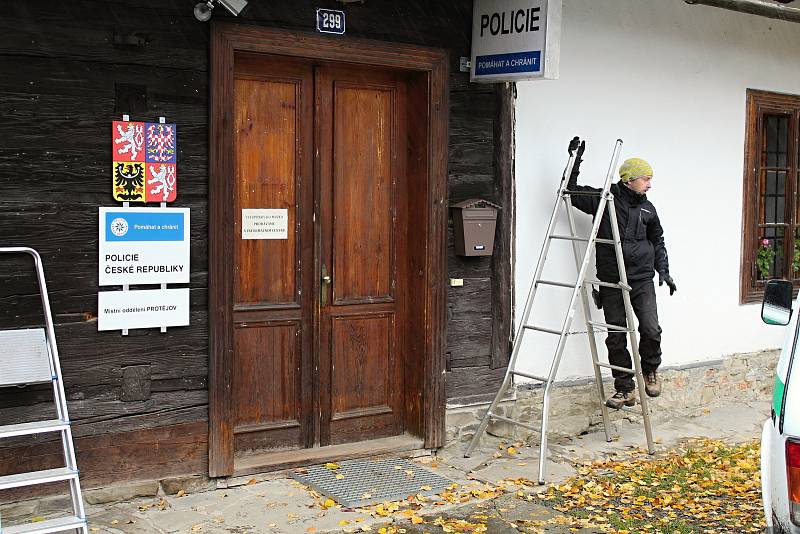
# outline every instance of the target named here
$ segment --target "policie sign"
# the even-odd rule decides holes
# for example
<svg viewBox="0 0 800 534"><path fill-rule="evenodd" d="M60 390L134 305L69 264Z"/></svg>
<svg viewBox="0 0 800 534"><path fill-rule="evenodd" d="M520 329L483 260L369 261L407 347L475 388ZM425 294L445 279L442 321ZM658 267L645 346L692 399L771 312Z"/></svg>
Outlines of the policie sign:
<svg viewBox="0 0 800 534"><path fill-rule="evenodd" d="M471 69L471 81L482 82L514 81L558 77L558 64L560 41L562 0L474 0Z"/></svg>
<svg viewBox="0 0 800 534"><path fill-rule="evenodd" d="M100 286L137 284L188 283L190 278L189 230L190 216L188 208L117 208L99 207L99 282Z"/></svg>

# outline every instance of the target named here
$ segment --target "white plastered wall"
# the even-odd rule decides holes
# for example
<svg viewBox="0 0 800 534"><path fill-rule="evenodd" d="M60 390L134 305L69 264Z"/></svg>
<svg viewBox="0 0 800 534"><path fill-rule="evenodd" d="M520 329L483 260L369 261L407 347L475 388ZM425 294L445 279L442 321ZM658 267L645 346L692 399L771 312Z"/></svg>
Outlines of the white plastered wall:
<svg viewBox="0 0 800 534"><path fill-rule="evenodd" d="M672 298L665 287L657 288L664 366L677 366L721 358L730 354L781 346L783 328L765 326L759 319L759 305L739 305L739 283L746 89L752 88L800 95L800 25L704 6L686 4L683 0L565 0L559 80L518 82L516 138L517 227L516 232L516 320L518 325L560 179L567 160L566 145L575 134L588 140L579 183L600 186L608 168L615 139L624 139L622 159L635 156L647 159L654 168L653 189L648 196L656 207L664 226L671 271L679 290ZM550 334L527 333L518 368L538 374L547 372L555 344ZM560 328L570 290L544 287L537 296L532 323ZM558 377L562 380L592 375L586 336L576 336L568 342ZM552 246L545 277L572 281L577 273L568 244ZM580 228L588 233L590 217L576 212ZM598 345L605 360L604 335L597 335ZM583 311L578 307L575 325L582 327Z"/></svg>

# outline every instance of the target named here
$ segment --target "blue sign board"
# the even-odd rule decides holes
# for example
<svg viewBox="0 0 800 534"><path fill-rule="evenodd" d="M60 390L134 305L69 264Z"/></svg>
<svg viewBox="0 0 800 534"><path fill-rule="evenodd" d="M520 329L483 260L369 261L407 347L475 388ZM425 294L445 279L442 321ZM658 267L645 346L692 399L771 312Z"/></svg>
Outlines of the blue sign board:
<svg viewBox="0 0 800 534"><path fill-rule="evenodd" d="M155 241L183 241L185 218L183 213L163 213L156 212L150 213L121 210L105 212L106 240L110 242Z"/></svg>
<svg viewBox="0 0 800 534"><path fill-rule="evenodd" d="M345 12L338 10L326 9L318 8L316 11L316 31L324 33L340 34L345 34Z"/></svg>
<svg viewBox="0 0 800 534"><path fill-rule="evenodd" d="M534 51L476 56L475 75L481 75L534 72L539 72L541 69L541 50Z"/></svg>

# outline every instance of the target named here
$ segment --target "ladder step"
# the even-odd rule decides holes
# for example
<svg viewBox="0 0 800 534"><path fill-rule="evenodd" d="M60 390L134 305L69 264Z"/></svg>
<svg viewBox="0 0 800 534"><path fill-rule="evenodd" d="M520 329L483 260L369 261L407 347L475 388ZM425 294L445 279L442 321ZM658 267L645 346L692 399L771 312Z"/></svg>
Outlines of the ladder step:
<svg viewBox="0 0 800 534"><path fill-rule="evenodd" d="M575 236L571 236L558 234L551 234L549 237L552 239L556 239L574 241L587 242L590 240L587 238Z"/></svg>
<svg viewBox="0 0 800 534"><path fill-rule="evenodd" d="M548 285L560 287L570 288L574 288L576 284L570 284L570 283L548 280L539 280L535 283L537 284Z"/></svg>
<svg viewBox="0 0 800 534"><path fill-rule="evenodd" d="M548 379L543 377L526 373L518 371L513 370L512 369L511 374L524 377L535 380L543 382L547 382Z"/></svg>
<svg viewBox="0 0 800 534"><path fill-rule="evenodd" d="M596 191L577 191L564 189L564 195L583 196L600 196L604 193L602 190Z"/></svg>
<svg viewBox="0 0 800 534"><path fill-rule="evenodd" d="M631 287L627 284L607 282L594 279L586 279L583 285L595 285L631 291ZM536 284L547 285L569 288L574 288L575 284L564 282L549 280L542 280L544 279L536 281Z"/></svg>
<svg viewBox="0 0 800 534"><path fill-rule="evenodd" d="M530 425L502 416L492 413L488 413L491 418L499 420L512 424L526 428L535 432L539 432L540 429Z"/></svg>
<svg viewBox="0 0 800 534"><path fill-rule="evenodd" d="M587 321L593 327L603 328L610 331L621 332L627 332L629 333L633 331L626 327L599 322L593 321Z"/></svg>
<svg viewBox="0 0 800 534"><path fill-rule="evenodd" d="M559 234L551 234L548 238L555 239L566 240L571 241L588 242L589 238ZM611 239L596 238L595 242L599 244L604 244L613 245L616 243Z"/></svg>
<svg viewBox="0 0 800 534"><path fill-rule="evenodd" d="M523 328L533 330L540 331L557 335L561 335L561 331L533 325L524 325Z"/></svg>
<svg viewBox="0 0 800 534"><path fill-rule="evenodd" d="M66 467L61 468L10 475L0 477L0 490L33 485L41 484L78 478L78 471Z"/></svg>
<svg viewBox="0 0 800 534"><path fill-rule="evenodd" d="M56 419L54 420L49 420L10 425L0 426L0 438L5 438L59 431L67 429L71 423Z"/></svg>
<svg viewBox="0 0 800 534"><path fill-rule="evenodd" d="M70 517L63 517L14 526L10 526L2 527L2 534L42 534L79 529L87 525L86 519L82 519L74 516Z"/></svg>
<svg viewBox="0 0 800 534"><path fill-rule="evenodd" d="M606 282L595 279L586 279L584 283L587 284L595 285L614 288L621 289L628 291L632 289L629 285L621 283Z"/></svg>
<svg viewBox="0 0 800 534"><path fill-rule="evenodd" d="M616 366L611 364L607 364L602 362L596 362L596 366L606 368L623 372L631 374L635 374L635 369L625 368L620 366Z"/></svg>

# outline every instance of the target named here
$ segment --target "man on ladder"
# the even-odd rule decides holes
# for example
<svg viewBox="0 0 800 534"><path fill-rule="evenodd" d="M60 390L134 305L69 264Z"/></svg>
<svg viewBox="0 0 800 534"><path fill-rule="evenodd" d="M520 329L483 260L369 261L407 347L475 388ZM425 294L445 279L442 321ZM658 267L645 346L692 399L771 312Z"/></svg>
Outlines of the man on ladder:
<svg viewBox="0 0 800 534"><path fill-rule="evenodd" d="M656 298L653 280L655 273L659 273L659 286L666 283L672 296L677 288L669 273L668 259L660 220L653 205L646 196L652 185L653 169L647 162L637 157L624 161L619 170L621 180L610 187L614 198L628 284L632 287L630 295L631 304L639 323L640 342L639 349L646 393L652 398L661 394L661 382L656 371L661 363L661 329L658 322ZM626 312L621 292L613 287L600 286L599 292L593 291L596 303L604 312L606 323L626 327ZM615 409L636 404L634 376L612 368L616 393L606 400L606 405ZM617 367L632 368L631 356L628 350L625 331L609 331L606 340L609 363ZM596 253L596 269L598 279L604 282L619 282L619 272L613 247L598 247ZM570 156L575 155L575 160L567 187L568 191L601 192L596 188L576 185L585 144L576 137L571 140L568 149ZM600 204L600 197L592 195L574 195L572 205L581 211L594 216ZM604 239L612 239L611 225L608 213L604 213L597 237Z"/></svg>

